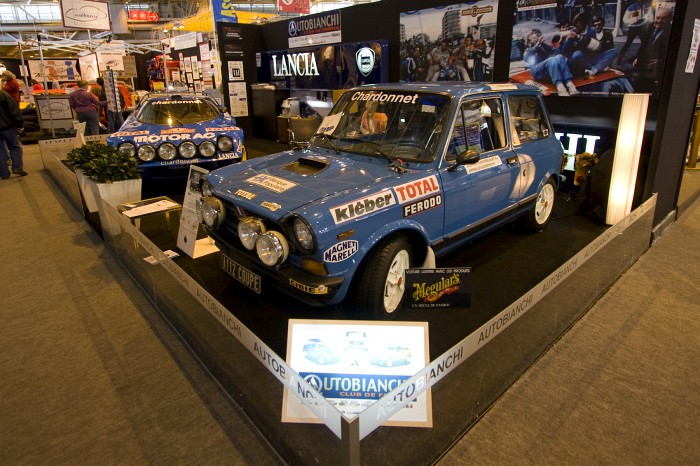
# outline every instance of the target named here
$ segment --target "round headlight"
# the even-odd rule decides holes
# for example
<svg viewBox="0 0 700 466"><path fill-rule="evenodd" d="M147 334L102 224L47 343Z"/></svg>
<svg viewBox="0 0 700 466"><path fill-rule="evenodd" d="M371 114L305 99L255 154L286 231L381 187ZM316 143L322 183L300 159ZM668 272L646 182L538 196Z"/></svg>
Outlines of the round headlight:
<svg viewBox="0 0 700 466"><path fill-rule="evenodd" d="M202 198L201 209L201 215L204 222L209 228L215 228L223 223L225 216L225 212L224 207L220 200L214 197Z"/></svg>
<svg viewBox="0 0 700 466"><path fill-rule="evenodd" d="M214 155L216 151L216 147L213 142L209 141L205 141L200 144L199 149L201 155L205 157L210 157Z"/></svg>
<svg viewBox="0 0 700 466"><path fill-rule="evenodd" d="M186 142L181 143L179 147L179 152L181 156L188 159L193 157L196 155L197 151L195 144L189 141L184 141Z"/></svg>
<svg viewBox="0 0 700 466"><path fill-rule="evenodd" d="M202 177L200 184L200 190L203 197L205 197L212 196L212 187L210 183L210 182L203 178Z"/></svg>
<svg viewBox="0 0 700 466"><path fill-rule="evenodd" d="M262 220L251 217L247 217L240 219L238 226L238 234L241 242L245 248L252 251L256 246L256 242L259 236L265 232L265 227Z"/></svg>
<svg viewBox="0 0 700 466"><path fill-rule="evenodd" d="M315 244L314 240L314 236L310 226L300 217L295 217L293 224L293 229L295 238L298 244L305 252L309 252L313 251Z"/></svg>
<svg viewBox="0 0 700 466"><path fill-rule="evenodd" d="M162 143L158 149L158 153L159 157L165 160L171 160L175 158L177 154L177 151L174 145L170 143Z"/></svg>
<svg viewBox="0 0 700 466"><path fill-rule="evenodd" d="M118 150L121 154L133 157L136 155L136 149L134 145L132 143L128 142L123 142L125 143L121 143L118 147Z"/></svg>
<svg viewBox="0 0 700 466"><path fill-rule="evenodd" d="M289 249L287 241L282 234L276 231L268 231L260 236L256 243L256 251L259 258L264 264L272 267L283 263L287 257Z"/></svg>
<svg viewBox="0 0 700 466"><path fill-rule="evenodd" d="M156 150L151 145L145 145L138 148L137 154L138 158L145 162L152 161L156 156Z"/></svg>
<svg viewBox="0 0 700 466"><path fill-rule="evenodd" d="M223 136L218 139L217 144L219 149L223 152L227 152L232 150L233 146L233 142L231 138L227 136Z"/></svg>

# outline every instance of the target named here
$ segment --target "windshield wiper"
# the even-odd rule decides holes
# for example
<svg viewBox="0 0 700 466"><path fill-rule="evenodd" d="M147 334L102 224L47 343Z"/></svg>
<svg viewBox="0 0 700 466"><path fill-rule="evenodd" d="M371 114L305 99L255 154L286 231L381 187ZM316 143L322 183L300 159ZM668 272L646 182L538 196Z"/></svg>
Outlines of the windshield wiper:
<svg viewBox="0 0 700 466"><path fill-rule="evenodd" d="M315 137L325 138L331 145L337 154L338 153L340 152L338 147L337 147L333 141L333 139L337 139L337 137L328 134L323 132L318 132L313 135L312 138Z"/></svg>
<svg viewBox="0 0 700 466"><path fill-rule="evenodd" d="M400 162L396 164L396 160L390 155L380 149L380 145L379 142L357 139L363 142L369 144L369 146L373 148L376 152L388 160L389 164L389 167L396 171L400 173L405 173L408 171L401 166L401 161L397 159Z"/></svg>

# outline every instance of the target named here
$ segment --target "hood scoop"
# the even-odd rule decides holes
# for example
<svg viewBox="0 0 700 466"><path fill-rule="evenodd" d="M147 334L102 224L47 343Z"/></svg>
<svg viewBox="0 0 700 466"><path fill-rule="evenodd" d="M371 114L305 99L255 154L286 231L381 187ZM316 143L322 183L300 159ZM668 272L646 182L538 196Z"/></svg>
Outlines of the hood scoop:
<svg viewBox="0 0 700 466"><path fill-rule="evenodd" d="M329 162L325 157L317 156L304 156L284 166L285 170L302 175L315 175L330 166Z"/></svg>

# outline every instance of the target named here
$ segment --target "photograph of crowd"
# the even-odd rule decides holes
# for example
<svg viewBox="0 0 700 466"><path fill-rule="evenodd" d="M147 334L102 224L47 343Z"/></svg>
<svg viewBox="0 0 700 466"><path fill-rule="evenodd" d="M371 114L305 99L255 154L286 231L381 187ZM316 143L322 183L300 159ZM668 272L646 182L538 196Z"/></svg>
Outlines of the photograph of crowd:
<svg viewBox="0 0 700 466"><path fill-rule="evenodd" d="M440 7L406 12L400 14L401 63L400 80L404 82L449 81L478 81L489 82L493 80L493 62L497 17L497 0L481 0Z"/></svg>
<svg viewBox="0 0 700 466"><path fill-rule="evenodd" d="M675 7L675 0L516 0L516 13L510 58L510 81L536 85L547 95L571 96L577 95L607 96L635 92L657 94L663 72Z"/></svg>

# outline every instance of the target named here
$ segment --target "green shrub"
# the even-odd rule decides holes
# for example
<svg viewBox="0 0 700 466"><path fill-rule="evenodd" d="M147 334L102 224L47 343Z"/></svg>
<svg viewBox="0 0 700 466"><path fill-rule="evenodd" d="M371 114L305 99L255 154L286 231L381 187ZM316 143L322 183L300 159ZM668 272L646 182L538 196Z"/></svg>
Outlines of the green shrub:
<svg viewBox="0 0 700 466"><path fill-rule="evenodd" d="M140 178L140 174L139 165L135 158L119 152L117 149L98 142L91 142L68 152L67 161L74 169L79 168L90 178L100 183L110 183L114 182Z"/></svg>

